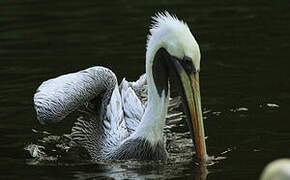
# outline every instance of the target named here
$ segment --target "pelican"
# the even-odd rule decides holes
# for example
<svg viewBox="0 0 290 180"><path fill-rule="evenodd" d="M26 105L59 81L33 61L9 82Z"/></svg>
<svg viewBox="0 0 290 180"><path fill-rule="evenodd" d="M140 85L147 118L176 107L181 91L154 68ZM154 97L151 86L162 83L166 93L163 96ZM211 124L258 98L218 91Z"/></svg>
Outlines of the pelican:
<svg viewBox="0 0 290 180"><path fill-rule="evenodd" d="M152 24L147 41L146 56L146 73L134 82L129 82L123 79L122 83L118 85L117 77L110 69L99 66L92 67L81 71L60 76L43 82L38 88L34 96L34 105L38 119L41 124L54 124L60 122L68 115L81 107L85 108L85 115L81 116L73 125L71 135L73 143L85 148L89 154L92 160L124 160L128 159L145 160L159 160L164 161L169 157L165 147L163 130L170 103L170 88L177 87L182 99L185 113L188 117L186 121L189 128L196 152L196 157L201 161L205 161L207 157L202 116L199 82L200 60L200 49L187 24L167 12L155 14L152 18Z"/></svg>

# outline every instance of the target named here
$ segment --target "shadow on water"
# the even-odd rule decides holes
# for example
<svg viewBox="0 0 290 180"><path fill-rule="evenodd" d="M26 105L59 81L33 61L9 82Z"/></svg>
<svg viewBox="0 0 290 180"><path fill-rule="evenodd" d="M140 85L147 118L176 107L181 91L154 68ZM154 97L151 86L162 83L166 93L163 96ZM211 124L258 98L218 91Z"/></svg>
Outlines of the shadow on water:
<svg viewBox="0 0 290 180"><path fill-rule="evenodd" d="M290 88L289 77L289 10L289 2L285 0L275 1L249 0L191 1L184 0L160 1L91 1L21 0L1 0L0 5L0 104L0 179L139 179L199 179L215 179L258 179L261 170L269 161L282 157L289 157L289 120ZM172 158L178 157L171 163L163 165L151 163L145 164L106 164L98 163L82 165L65 164L34 166L26 164L28 160L23 151L24 146L37 140L31 129L43 129L37 122L32 103L33 94L42 81L66 73L76 71L95 65L102 65L110 68L122 79L134 80L144 71L145 43L151 16L156 12L165 9L174 12L188 23L200 46L202 53L201 87L208 151L210 155L223 156L227 158L207 168L208 174L203 170L199 171L194 162L191 150L186 152L176 151L172 153ZM68 118L67 123L57 129L44 129L56 134L68 133L70 129L69 124L75 120L75 115ZM176 142L177 146L186 144L187 137L181 136ZM180 133L184 127L177 127L173 132ZM187 149L185 145L180 148Z"/></svg>

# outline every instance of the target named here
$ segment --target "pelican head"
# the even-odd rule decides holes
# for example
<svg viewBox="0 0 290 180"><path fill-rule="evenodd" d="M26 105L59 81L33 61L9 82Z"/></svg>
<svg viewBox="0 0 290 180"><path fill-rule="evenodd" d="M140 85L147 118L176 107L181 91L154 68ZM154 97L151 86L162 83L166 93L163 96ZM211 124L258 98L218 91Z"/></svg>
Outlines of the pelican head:
<svg viewBox="0 0 290 180"><path fill-rule="evenodd" d="M201 102L199 84L200 58L200 49L187 24L166 12L164 13L159 13L153 17L153 24L148 37L146 57L146 70L152 77L152 84L154 84L156 88L155 89L160 97L167 96L169 89L169 85L168 83L177 85L178 90L183 98L184 109L188 117L187 121L193 142L194 142L197 158L203 161L207 158L202 115L201 106Z"/></svg>
<svg viewBox="0 0 290 180"><path fill-rule="evenodd" d="M181 21L176 17L171 15L167 12L161 13L156 14L153 18L153 23L149 33L152 34L148 36L146 58L154 60L149 55L154 55L159 48L164 48L170 55L175 57L179 59L188 58L184 60L190 60L194 66L195 70L199 72L200 66L200 50L198 45L188 26L185 22Z"/></svg>

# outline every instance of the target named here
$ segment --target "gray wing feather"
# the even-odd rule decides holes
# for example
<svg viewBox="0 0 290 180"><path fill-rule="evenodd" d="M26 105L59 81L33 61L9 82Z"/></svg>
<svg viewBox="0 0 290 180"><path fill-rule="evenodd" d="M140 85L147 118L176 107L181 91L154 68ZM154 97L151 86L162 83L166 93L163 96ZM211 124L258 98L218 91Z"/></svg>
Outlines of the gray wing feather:
<svg viewBox="0 0 290 180"><path fill-rule="evenodd" d="M122 101L118 86L116 85L112 92L108 94L103 97L102 103L108 99L108 102L104 104L105 107L100 109L100 114L96 114L93 112L88 112L79 117L77 121L74 125L72 129L72 138L76 144L83 146L87 149L92 159L103 159L111 153L113 148L117 147L128 135L126 127L124 120L124 115ZM98 121L100 116L102 124L96 123L101 121Z"/></svg>
<svg viewBox="0 0 290 180"><path fill-rule="evenodd" d="M142 88L141 85L139 89L138 90L135 86L135 91L133 90L131 85L130 82L129 82L124 79L123 80L120 86L122 98L122 100L124 112L125 121L127 129L130 134L136 129L140 122L143 116L145 110L145 106L143 105L141 101L142 98L139 94L139 97L137 96L135 92L137 92Z"/></svg>
<svg viewBox="0 0 290 180"><path fill-rule="evenodd" d="M115 139L111 141L118 142L119 142L124 139L127 135L127 131L126 126L124 120L124 114L122 101L120 93L118 87L116 86L112 94L109 104L108 104L106 113L110 123L110 128L106 131L107 135Z"/></svg>
<svg viewBox="0 0 290 180"><path fill-rule="evenodd" d="M56 78L43 82L37 90L34 96L34 102L35 108L37 115L38 120L43 124L51 123L55 123L60 121L73 111L77 109L81 105L91 100L99 94L107 89L109 85L114 87L117 82L116 77L111 75L112 73L109 69L102 67L97 66L78 72L60 76Z"/></svg>
<svg viewBox="0 0 290 180"><path fill-rule="evenodd" d="M138 98L141 100L142 104L146 104L147 103L148 93L147 95L148 89L146 77L146 74L142 74L144 75L141 75L139 79L137 81L133 82L128 82L128 86L130 86L134 91Z"/></svg>

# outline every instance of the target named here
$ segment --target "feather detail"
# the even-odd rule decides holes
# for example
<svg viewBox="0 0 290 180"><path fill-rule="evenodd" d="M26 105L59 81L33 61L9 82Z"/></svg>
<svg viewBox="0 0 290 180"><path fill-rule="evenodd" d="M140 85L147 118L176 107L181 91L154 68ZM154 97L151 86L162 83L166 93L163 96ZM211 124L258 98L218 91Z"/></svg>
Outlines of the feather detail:
<svg viewBox="0 0 290 180"><path fill-rule="evenodd" d="M110 99L110 101L107 107L107 111L106 112L107 118L110 122L110 127L106 132L107 136L109 136L115 140L111 140L115 142L119 142L122 141L126 136L127 138L127 131L126 126L124 121L124 117L123 104L122 100L118 87L116 86L114 90Z"/></svg>
<svg viewBox="0 0 290 180"><path fill-rule="evenodd" d="M56 78L43 82L37 90L34 96L34 102L35 108L37 115L38 120L43 124L47 124L60 122L63 119L69 114L85 103L95 98L99 94L103 92L111 86L114 87L117 83L116 77L113 72L108 69L103 67L97 66L78 72L60 76Z"/></svg>
<svg viewBox="0 0 290 180"><path fill-rule="evenodd" d="M126 126L129 133L131 134L136 129L140 122L143 116L144 112L144 106L141 102L140 100L135 93L136 91L137 93L139 89L136 87L141 87L142 89L142 86L135 86L135 91L131 88L129 82L124 79L123 80L120 86L122 96L122 100L125 117ZM136 85L139 83L135 83Z"/></svg>
<svg viewBox="0 0 290 180"><path fill-rule="evenodd" d="M151 27L149 31L150 33L147 37L147 50L148 48L150 39L151 39L153 34L163 31L165 31L165 32L171 29L189 29L187 24L183 21L178 19L175 14L171 14L167 11L163 12L160 12L155 14L152 18L152 20Z"/></svg>

